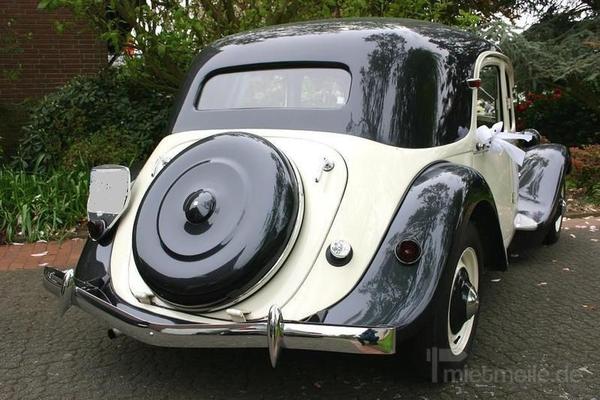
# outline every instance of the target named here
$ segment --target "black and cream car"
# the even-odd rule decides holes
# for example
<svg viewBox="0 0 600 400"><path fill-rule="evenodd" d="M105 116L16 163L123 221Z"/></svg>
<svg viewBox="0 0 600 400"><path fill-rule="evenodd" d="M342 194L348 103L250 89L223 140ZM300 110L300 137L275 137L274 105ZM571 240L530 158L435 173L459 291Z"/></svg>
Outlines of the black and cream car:
<svg viewBox="0 0 600 400"><path fill-rule="evenodd" d="M540 143L535 131L515 133L512 63L492 44L460 30L425 22L375 19L321 21L272 27L227 37L204 49L197 58L184 85L170 129L135 178L125 166L103 165L92 170L88 205L90 237L75 270L44 269L45 287L59 297L62 313L73 304L107 323L111 337L123 334L153 345L176 347L266 347L274 367L282 348L401 356L425 363L428 349L440 349L439 367L460 366L470 349L478 319L482 272L507 269L507 249L558 241L564 205L564 181L570 161L564 146Z"/></svg>

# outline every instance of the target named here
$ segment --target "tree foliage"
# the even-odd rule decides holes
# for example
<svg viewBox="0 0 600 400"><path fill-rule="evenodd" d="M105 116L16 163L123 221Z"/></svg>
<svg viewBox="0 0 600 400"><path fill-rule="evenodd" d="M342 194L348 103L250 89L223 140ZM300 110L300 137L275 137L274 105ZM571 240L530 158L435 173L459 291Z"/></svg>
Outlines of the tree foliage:
<svg viewBox="0 0 600 400"><path fill-rule="evenodd" d="M474 25L482 17L488 16L499 8L492 3L473 0L406 0L402 1L372 0L184 0L40 0L39 7L43 9L68 8L84 19L92 23L117 57L121 51L130 56L125 57L125 65L142 84L154 87L165 92L176 92L194 56L203 48L216 39L245 30L283 23L315 19L347 17L402 17L420 19L456 25ZM473 11L478 4L486 5L476 15ZM502 0L502 4L513 0Z"/></svg>
<svg viewBox="0 0 600 400"><path fill-rule="evenodd" d="M517 86L521 92L548 92L558 88L566 95L574 98L584 106L596 113L600 114L600 15L597 9L580 5L573 9L560 12L552 9L551 13L544 16L535 24L523 33L518 33L506 23L498 22L491 24L485 32L485 36L499 44L502 49L512 60L516 70Z"/></svg>

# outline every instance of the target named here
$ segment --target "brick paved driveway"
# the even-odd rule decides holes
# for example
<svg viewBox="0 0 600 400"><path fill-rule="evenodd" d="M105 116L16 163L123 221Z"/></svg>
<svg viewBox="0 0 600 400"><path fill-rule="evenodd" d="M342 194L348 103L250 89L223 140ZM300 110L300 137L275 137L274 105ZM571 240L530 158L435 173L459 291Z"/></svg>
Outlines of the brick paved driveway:
<svg viewBox="0 0 600 400"><path fill-rule="evenodd" d="M507 398L512 399L600 399L600 245L598 232L588 229L593 225L600 226L600 220L569 220L561 241L555 246L541 248L513 259L509 272L487 274L484 285L485 295L475 352L468 365L466 381L442 385L427 384L414 380L396 359L293 351L284 351L277 370L270 369L266 350L163 349L151 347L126 338L108 340L103 326L77 309L71 309L62 320L56 320L51 297L42 290L39 270L16 270L0 272L0 399L107 398L172 399L294 399L298 398L393 399Z"/></svg>
<svg viewBox="0 0 600 400"><path fill-rule="evenodd" d="M0 272L27 269L39 269L44 266L48 265L64 267L76 265L86 240L79 238L65 240L61 242L53 242L49 243L42 241L35 243L4 245L0 247Z"/></svg>

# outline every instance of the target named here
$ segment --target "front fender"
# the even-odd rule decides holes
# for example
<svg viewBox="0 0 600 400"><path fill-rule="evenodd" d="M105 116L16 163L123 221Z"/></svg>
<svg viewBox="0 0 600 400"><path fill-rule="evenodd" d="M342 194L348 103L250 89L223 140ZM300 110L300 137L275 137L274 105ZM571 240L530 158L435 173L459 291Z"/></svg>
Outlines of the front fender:
<svg viewBox="0 0 600 400"><path fill-rule="evenodd" d="M534 220L539 224L544 224L552 218L565 176L568 172L570 165L569 155L565 146L557 144L543 144L528 149L523 165L520 171L518 211Z"/></svg>
<svg viewBox="0 0 600 400"><path fill-rule="evenodd" d="M565 146L558 144L541 144L528 149L519 174L518 214L526 216L538 226L531 230L518 230L513 238L509 248L514 251L530 248L543 243L549 231L554 229L554 223L558 215L564 215L565 202L561 195L566 175L570 172L571 162L569 152Z"/></svg>
<svg viewBox="0 0 600 400"><path fill-rule="evenodd" d="M407 192L387 233L369 267L355 288L339 302L318 315L323 323L362 326L373 325L394 326L400 329L411 327L426 311L434 296L454 240L462 231L472 216L490 211L495 215L486 223L489 234L483 236L494 241L492 248L496 253L494 259L498 263L495 267L502 268L506 266L506 254L503 247L497 215L491 191L483 177L474 169L464 166L445 162L429 166L416 178ZM403 239L413 239L422 245L422 256L415 264L405 265L399 262L394 253L395 246Z"/></svg>

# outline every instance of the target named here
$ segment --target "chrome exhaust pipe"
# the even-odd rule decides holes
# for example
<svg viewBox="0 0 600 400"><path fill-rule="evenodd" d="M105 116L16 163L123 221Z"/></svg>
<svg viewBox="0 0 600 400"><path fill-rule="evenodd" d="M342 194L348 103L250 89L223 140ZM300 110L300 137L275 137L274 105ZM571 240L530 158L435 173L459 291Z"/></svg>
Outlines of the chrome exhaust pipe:
<svg viewBox="0 0 600 400"><path fill-rule="evenodd" d="M119 330L115 328L109 328L107 332L108 337L112 340L112 339L116 339L118 337L122 335L122 332Z"/></svg>

